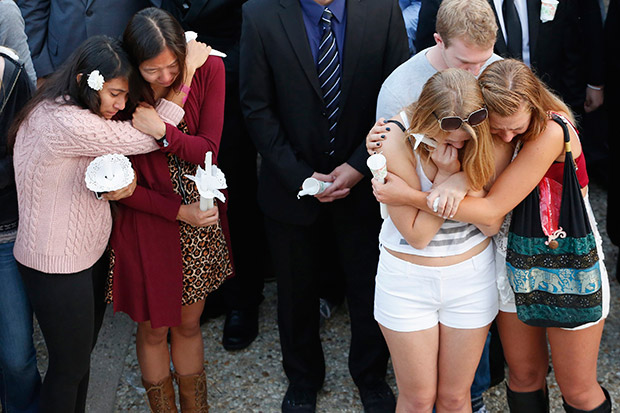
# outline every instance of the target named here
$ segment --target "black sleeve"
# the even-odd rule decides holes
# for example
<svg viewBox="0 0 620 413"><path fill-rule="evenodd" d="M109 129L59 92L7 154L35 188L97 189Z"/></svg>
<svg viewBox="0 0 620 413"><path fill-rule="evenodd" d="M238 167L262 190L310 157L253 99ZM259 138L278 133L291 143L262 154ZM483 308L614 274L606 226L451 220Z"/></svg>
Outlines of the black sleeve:
<svg viewBox="0 0 620 413"><path fill-rule="evenodd" d="M240 47L240 97L242 109L249 133L258 151L263 158L263 162L268 162L277 172L285 187L291 192L297 191L304 179L313 174L314 170L301 158L297 156L283 128L277 109L276 91L272 73L266 55L267 51L262 39L260 30L254 21L257 16L255 11L247 7L251 4L247 2L243 8L243 17Z"/></svg>
<svg viewBox="0 0 620 413"><path fill-rule="evenodd" d="M415 42L416 52L418 52L427 48L435 45L434 35L436 26L436 18L439 7L441 3L441 0L422 0L419 15Z"/></svg>
<svg viewBox="0 0 620 413"><path fill-rule="evenodd" d="M586 65L585 70L587 83L593 85L602 85L604 82L604 71L606 54L603 40L603 24L601 11L597 0L578 0L579 9L579 15L581 30L584 36L585 55L582 62Z"/></svg>
<svg viewBox="0 0 620 413"><path fill-rule="evenodd" d="M14 183L14 178L12 157L7 147L7 137L9 129L15 116L25 105L32 95L31 84L25 69L21 65L22 69L12 90L0 115L0 190ZM3 91L9 88L8 82L12 80L3 75L1 87ZM10 60L5 59L5 66L15 66ZM5 67L5 75L7 71Z"/></svg>
<svg viewBox="0 0 620 413"><path fill-rule="evenodd" d="M399 66L409 58L409 50L407 36L401 9L397 0L393 0L391 10L383 58L382 77L381 83ZM364 135L360 145L359 145L346 162L365 176L371 174L366 165L366 161L368 157Z"/></svg>

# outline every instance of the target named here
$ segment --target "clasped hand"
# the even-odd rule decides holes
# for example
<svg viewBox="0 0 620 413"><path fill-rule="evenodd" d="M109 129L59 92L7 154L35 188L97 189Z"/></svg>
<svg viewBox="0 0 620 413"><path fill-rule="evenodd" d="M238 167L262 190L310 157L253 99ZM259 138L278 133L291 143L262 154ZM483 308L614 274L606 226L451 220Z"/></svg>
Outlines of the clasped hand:
<svg viewBox="0 0 620 413"><path fill-rule="evenodd" d="M319 194L315 195L315 198L321 202L331 202L338 199L344 198L349 195L350 189L360 181L364 177L361 173L347 163L344 163L337 167L328 175L322 174L317 172L313 173L312 177L321 181L333 183L326 190Z"/></svg>

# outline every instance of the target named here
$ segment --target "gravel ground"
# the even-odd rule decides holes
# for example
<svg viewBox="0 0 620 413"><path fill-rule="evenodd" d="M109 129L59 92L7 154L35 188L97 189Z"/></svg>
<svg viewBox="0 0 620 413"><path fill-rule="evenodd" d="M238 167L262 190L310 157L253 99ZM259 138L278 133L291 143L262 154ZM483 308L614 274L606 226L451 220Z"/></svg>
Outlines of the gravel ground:
<svg viewBox="0 0 620 413"><path fill-rule="evenodd" d="M226 352L221 345L223 316L210 321L202 327L204 340L210 404L212 413L227 412L279 412L282 398L287 386L287 381L282 369L279 342L276 321L276 304L275 283L267 283L265 290L266 298L260 309L260 334L256 341L247 349L235 352ZM318 412L363 412L357 390L350 377L347 366L348 340L350 333L346 308L340 308L332 318L326 322L321 332L327 368L325 384L318 396L317 408ZM610 273L612 311L607 320L600 349L598 375L600 383L608 389L614 399L620 402L620 317L616 310L620 307L620 287L615 278L615 269L619 250L610 243L605 230L606 198L604 191L594 183L591 187L591 202L603 237L607 268ZM135 354L133 337L125 358L122 376L116 391L115 412L148 412L140 379L140 375ZM505 392L501 384L484 394L489 412L506 412ZM549 383L553 412L563 412L557 384L551 373ZM41 371L45 369L47 357L41 335L37 329L35 337ZM396 389L393 373L390 368L388 382Z"/></svg>

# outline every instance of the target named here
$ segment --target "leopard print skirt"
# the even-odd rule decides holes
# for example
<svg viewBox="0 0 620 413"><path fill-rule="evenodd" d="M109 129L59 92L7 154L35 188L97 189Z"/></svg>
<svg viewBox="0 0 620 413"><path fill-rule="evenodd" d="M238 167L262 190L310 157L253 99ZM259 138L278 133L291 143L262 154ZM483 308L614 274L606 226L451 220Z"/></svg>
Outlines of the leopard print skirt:
<svg viewBox="0 0 620 413"><path fill-rule="evenodd" d="M183 279L182 305L190 305L202 300L211 292L217 289L232 272L228 249L220 223L205 227L195 227L179 220L180 239L182 255ZM181 196L184 204L188 204L199 201L200 196L194 182L185 177L186 174L195 175L198 166L179 158L175 154L167 153L168 164L174 192ZM114 253L111 249L110 270L106 294L106 302L110 304L113 300L112 284L113 278ZM184 120L178 127L187 134Z"/></svg>

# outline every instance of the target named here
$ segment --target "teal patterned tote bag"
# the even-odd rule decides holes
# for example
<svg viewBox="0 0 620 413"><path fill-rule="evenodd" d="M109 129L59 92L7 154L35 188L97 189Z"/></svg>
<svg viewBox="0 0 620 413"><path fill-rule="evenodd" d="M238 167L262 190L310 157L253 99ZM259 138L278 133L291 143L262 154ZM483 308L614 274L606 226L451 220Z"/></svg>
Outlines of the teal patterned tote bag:
<svg viewBox="0 0 620 413"><path fill-rule="evenodd" d="M570 147L570 137L565 120L553 114L553 119L563 127L566 151L557 228L549 228L549 222L541 219L541 187L536 188L514 209L508 238L506 263L508 277L514 292L518 318L525 323L532 326L573 328L599 319L602 315L602 285L599 259L594 235L589 220L580 188Z"/></svg>

